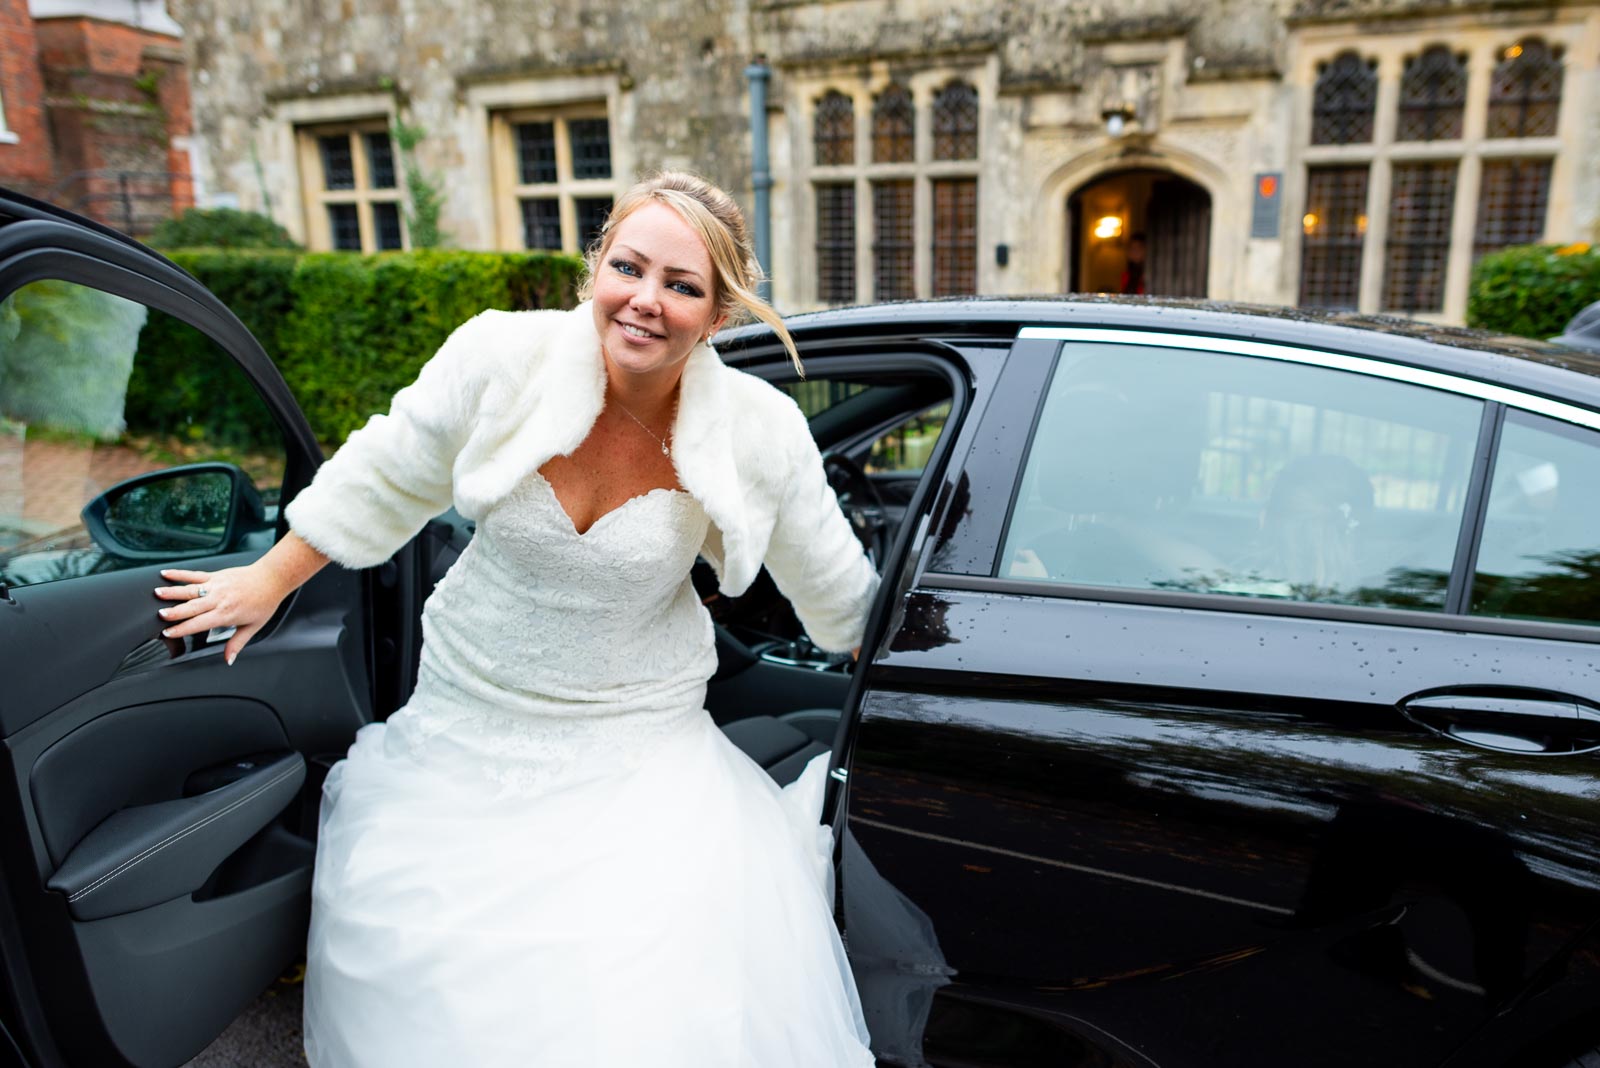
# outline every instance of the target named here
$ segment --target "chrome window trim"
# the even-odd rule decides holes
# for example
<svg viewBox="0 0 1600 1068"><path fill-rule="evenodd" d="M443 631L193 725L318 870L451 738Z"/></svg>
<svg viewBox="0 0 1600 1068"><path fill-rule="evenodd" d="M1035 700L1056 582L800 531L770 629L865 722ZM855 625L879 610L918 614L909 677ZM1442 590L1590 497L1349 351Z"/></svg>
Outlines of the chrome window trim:
<svg viewBox="0 0 1600 1068"><path fill-rule="evenodd" d="M1366 357L1235 338L1109 328L1025 326L1020 329L1017 338L1074 342L1091 342L1197 350L1262 358L1351 372L1441 390L1501 404L1600 431L1600 412L1530 394L1508 387L1446 373Z"/></svg>

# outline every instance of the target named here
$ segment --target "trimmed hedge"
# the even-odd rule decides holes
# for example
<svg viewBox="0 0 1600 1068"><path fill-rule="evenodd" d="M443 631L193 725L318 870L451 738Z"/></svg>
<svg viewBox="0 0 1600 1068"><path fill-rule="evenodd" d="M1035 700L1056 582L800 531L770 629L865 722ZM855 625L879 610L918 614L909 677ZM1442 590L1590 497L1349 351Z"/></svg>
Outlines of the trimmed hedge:
<svg viewBox="0 0 1600 1068"><path fill-rule="evenodd" d="M1544 339L1560 334L1574 315L1593 301L1600 300L1600 253L1585 243L1565 246L1541 245L1518 246L1485 256L1474 267L1469 288L1467 325L1515 335Z"/></svg>
<svg viewBox="0 0 1600 1068"><path fill-rule="evenodd" d="M577 257L532 253L501 253L433 250L373 255L182 249L168 254L231 308L258 339L284 375L320 441L339 444L374 413L387 410L392 393L410 382L452 329L481 310L572 306L582 266ZM219 382L220 364L208 342L195 331L154 314L144 331L128 392L128 429L244 447L276 438L258 401L236 373ZM186 414L206 412L200 424Z"/></svg>

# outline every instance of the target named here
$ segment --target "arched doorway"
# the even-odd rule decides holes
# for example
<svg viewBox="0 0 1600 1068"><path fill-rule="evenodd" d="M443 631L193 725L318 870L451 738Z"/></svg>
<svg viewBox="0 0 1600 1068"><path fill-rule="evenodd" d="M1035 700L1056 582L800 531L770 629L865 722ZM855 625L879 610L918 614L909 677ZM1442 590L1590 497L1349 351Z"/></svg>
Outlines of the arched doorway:
<svg viewBox="0 0 1600 1068"><path fill-rule="evenodd" d="M1136 265L1143 245L1142 292L1153 295L1207 297L1211 198L1202 186L1165 170L1140 168L1100 175L1071 194L1068 200L1068 285L1072 292L1115 293L1140 285L1141 268Z"/></svg>

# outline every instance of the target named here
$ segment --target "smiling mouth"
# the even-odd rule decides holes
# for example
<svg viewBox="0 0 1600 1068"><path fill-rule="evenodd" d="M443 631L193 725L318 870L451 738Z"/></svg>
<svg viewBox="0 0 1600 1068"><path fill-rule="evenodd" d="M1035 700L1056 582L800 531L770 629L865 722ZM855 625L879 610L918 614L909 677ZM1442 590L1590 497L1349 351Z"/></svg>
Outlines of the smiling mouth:
<svg viewBox="0 0 1600 1068"><path fill-rule="evenodd" d="M617 324L622 331L630 336L642 339L656 339L661 336L631 324L617 321Z"/></svg>

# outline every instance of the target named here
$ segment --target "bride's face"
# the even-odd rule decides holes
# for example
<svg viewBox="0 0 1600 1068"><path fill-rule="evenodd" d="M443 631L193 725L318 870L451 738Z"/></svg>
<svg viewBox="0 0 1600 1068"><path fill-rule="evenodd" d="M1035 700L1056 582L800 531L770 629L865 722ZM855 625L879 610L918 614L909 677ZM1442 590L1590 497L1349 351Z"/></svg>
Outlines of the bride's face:
<svg viewBox="0 0 1600 1068"><path fill-rule="evenodd" d="M717 313L716 277L710 256L695 230L670 206L652 201L628 214L616 227L609 246L597 265L593 289L593 314L608 364L624 374L650 376L677 371L695 345L722 323Z"/></svg>

